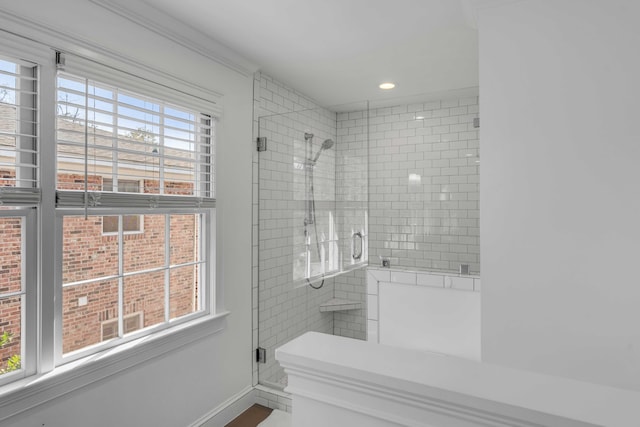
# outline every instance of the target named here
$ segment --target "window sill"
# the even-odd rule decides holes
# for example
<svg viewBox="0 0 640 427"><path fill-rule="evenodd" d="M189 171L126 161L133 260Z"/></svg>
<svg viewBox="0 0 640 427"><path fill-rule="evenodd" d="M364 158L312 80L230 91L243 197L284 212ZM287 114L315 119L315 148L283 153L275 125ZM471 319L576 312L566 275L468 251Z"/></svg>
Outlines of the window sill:
<svg viewBox="0 0 640 427"><path fill-rule="evenodd" d="M0 388L0 422L49 401L86 386L100 381L113 375L218 332L224 329L228 312L223 312L217 315L204 317L149 336L144 337L58 367L52 371L22 379Z"/></svg>

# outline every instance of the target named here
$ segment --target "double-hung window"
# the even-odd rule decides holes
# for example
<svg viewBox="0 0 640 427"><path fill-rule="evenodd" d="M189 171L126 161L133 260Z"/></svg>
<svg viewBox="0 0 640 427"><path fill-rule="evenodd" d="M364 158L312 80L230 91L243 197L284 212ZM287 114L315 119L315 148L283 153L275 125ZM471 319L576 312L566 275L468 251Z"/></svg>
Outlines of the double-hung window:
<svg viewBox="0 0 640 427"><path fill-rule="evenodd" d="M162 97L164 91L135 80L130 86L126 76L109 73L92 73L93 68L70 66L67 60L67 69L58 72L56 82L57 240L60 250L58 281L61 292L60 321L57 328L59 361L71 360L209 313L213 267L214 193L214 117L180 97Z"/></svg>
<svg viewBox="0 0 640 427"><path fill-rule="evenodd" d="M115 59L102 57L110 66L69 54L66 59L50 47L0 31L0 251L0 422L36 403L30 397L64 393L222 329L226 313L215 282L215 158L216 118L221 112L213 99L219 95L168 75L147 69L140 78L131 64L120 64ZM50 390L41 394L33 390Z"/></svg>
<svg viewBox="0 0 640 427"><path fill-rule="evenodd" d="M36 239L37 230L36 213L40 198L38 166L38 96L38 69L36 65L15 58L0 56L0 385L34 371L35 366L34 349L35 314L37 288Z"/></svg>

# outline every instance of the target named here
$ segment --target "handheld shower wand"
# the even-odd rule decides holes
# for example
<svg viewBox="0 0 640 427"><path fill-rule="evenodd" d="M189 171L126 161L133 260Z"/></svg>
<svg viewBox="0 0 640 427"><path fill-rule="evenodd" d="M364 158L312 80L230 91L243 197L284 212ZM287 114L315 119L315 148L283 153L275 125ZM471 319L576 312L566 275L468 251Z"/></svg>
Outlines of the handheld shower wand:
<svg viewBox="0 0 640 427"><path fill-rule="evenodd" d="M326 139L322 144L322 145L312 160L310 158L310 161L314 166L323 151L329 149L334 145L334 141L331 139Z"/></svg>
<svg viewBox="0 0 640 427"><path fill-rule="evenodd" d="M318 258L320 258L320 246L318 236L317 225L315 219L315 202L313 176L313 170L318 159L323 151L329 149L334 145L334 141L331 139L326 139L318 150L313 158L307 156L307 160L305 163L305 179L307 186L307 211L304 222L305 229L305 236L308 236L307 226L313 223ZM305 133L305 142L309 143L309 149L314 134ZM312 285L311 281L307 277L307 281L310 287L317 289L321 288L324 283L324 278L318 287Z"/></svg>

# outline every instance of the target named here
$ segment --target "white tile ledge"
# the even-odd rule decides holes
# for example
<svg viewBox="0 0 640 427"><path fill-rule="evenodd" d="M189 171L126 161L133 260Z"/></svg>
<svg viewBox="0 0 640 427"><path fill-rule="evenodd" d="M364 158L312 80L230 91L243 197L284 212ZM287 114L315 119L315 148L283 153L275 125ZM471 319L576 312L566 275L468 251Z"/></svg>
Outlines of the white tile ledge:
<svg viewBox="0 0 640 427"><path fill-rule="evenodd" d="M342 311L359 309L362 307L362 303L360 301L356 301L343 299L334 298L320 304L320 312Z"/></svg>
<svg viewBox="0 0 640 427"><path fill-rule="evenodd" d="M476 279L480 279L482 275L475 274L463 275L453 271L431 270L427 270L415 268L398 266L399 267L374 267L368 266L367 270L377 277L378 275L385 274L389 274L394 271L405 273L425 274L442 276L455 277L469 278ZM387 280L381 280L384 281L389 281Z"/></svg>
<svg viewBox="0 0 640 427"><path fill-rule="evenodd" d="M223 330L226 325L226 318L231 312L225 311L212 316L202 317L152 335L144 337L58 367L52 371L44 374L31 376L9 384L0 388L0 423L16 415L103 379L177 349Z"/></svg>
<svg viewBox="0 0 640 427"><path fill-rule="evenodd" d="M419 269L411 269L407 267L367 267L367 294L377 294L377 283L383 283L442 288L462 291L477 292L481 292L481 280L479 275L464 275L453 272L421 270Z"/></svg>

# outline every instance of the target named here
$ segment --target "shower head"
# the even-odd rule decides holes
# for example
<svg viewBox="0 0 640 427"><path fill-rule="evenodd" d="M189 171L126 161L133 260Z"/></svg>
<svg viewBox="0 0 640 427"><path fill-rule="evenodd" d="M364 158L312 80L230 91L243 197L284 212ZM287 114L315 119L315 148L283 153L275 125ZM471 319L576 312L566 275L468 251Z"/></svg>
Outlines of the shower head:
<svg viewBox="0 0 640 427"><path fill-rule="evenodd" d="M331 139L326 139L323 143L321 147L321 151L322 150L330 149L334 144L334 141Z"/></svg>
<svg viewBox="0 0 640 427"><path fill-rule="evenodd" d="M334 141L331 139L326 139L322 144L321 148L318 151L312 161L314 165L318 159L323 151L329 149L334 145Z"/></svg>

